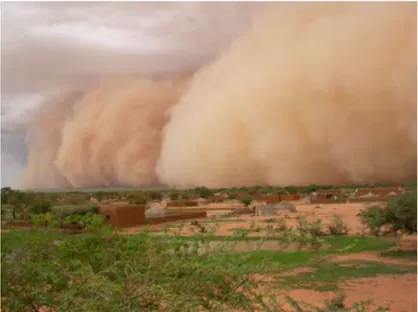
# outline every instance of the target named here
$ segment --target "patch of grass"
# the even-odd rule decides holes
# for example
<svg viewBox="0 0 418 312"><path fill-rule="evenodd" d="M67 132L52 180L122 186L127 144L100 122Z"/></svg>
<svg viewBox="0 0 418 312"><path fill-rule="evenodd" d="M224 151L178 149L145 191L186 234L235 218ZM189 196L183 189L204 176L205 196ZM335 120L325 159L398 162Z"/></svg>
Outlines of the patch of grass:
<svg viewBox="0 0 418 312"><path fill-rule="evenodd" d="M395 246L394 242L379 238L370 238L366 237L362 238L346 237L327 237L324 242L331 244L326 250L289 252L285 251L261 250L246 252L236 254L224 255L231 261L238 261L238 259L242 257L246 259L247 263L254 265L265 265L265 272L271 272L277 270L278 268L286 270L298 267L310 266L311 263L321 262L324 256L327 256L333 254L341 254L356 253L365 251L382 250ZM347 244L353 246L349 249L341 250L340 246L343 244Z"/></svg>
<svg viewBox="0 0 418 312"><path fill-rule="evenodd" d="M318 291L333 291L338 290L338 284L344 281L362 278L369 278L387 274L405 274L415 272L417 269L402 265L387 264L371 261L346 261L348 262L332 263L324 263L324 262L308 265L316 271L309 273L304 273L293 276L289 276L278 278L277 280L279 287L290 288L297 288L314 289Z"/></svg>
<svg viewBox="0 0 418 312"><path fill-rule="evenodd" d="M324 244L330 244L332 250L336 253L348 253L378 250L384 250L395 246L396 242L392 239L380 237L365 237L361 236L357 237L349 236L344 236L336 237L329 236L319 238ZM287 241L282 237L269 236L263 237L235 236L225 236L204 235L200 236L170 236L165 239L171 239L189 241L194 241L197 239L203 241L262 241ZM295 236L294 241L301 242L305 241L305 239L296 237Z"/></svg>
<svg viewBox="0 0 418 312"><path fill-rule="evenodd" d="M392 258L399 259L405 259L417 262L417 251L415 250L410 251L394 250L395 251L390 251L382 252L379 256Z"/></svg>
<svg viewBox="0 0 418 312"><path fill-rule="evenodd" d="M307 264L320 255L316 252L279 252L268 250L260 250L256 251L246 252L245 253L226 255L231 261L245 256L246 262L253 265L257 265L267 264L266 270L270 271L275 268L289 269L290 268L302 266Z"/></svg>
<svg viewBox="0 0 418 312"><path fill-rule="evenodd" d="M331 245L336 251L336 253L358 253L366 251L371 251L384 250L395 246L396 244L395 240L373 237L368 237L364 236L360 237L346 236L339 237L324 237L323 239Z"/></svg>
<svg viewBox="0 0 418 312"><path fill-rule="evenodd" d="M199 305L208 304L208 297L213 304L206 311L220 311L219 307L231 306L231 310L254 311L255 302L249 297L242 297L242 292L237 292L239 286L249 290L258 287L251 278L254 273L280 273L296 267L314 267L317 272L286 278L281 284L290 287L298 286L332 290L337 283L337 279L346 279L346 275L360 274L359 269L341 264L327 264L322 260L323 256L335 253L347 253L363 250L390 247L395 243L385 238L349 237L320 237L321 242L328 245L328 250L295 252L282 252L275 250L261 250L239 253L222 245L234 246L234 243L257 240L262 242L267 238L231 237L224 237L224 244L201 251L213 241L223 241L218 236L199 234L192 237L182 237L173 235L155 236L145 233L134 235L111 235L106 232L101 233L70 236L42 228L25 231L13 230L1 236L2 246L2 268L6 275L2 282L2 295L13 299L6 304L13 308L18 305L27 307L29 298L35 298L34 302L44 303L58 311L105 311L108 304L114 304L110 311L119 311L126 291L130 291L131 286L141 297L126 309L131 309L152 300L153 306L146 311L164 311L160 309L167 301L176 308L169 311L195 311ZM368 268L361 263L360 267L367 271L362 275L380 274L383 270L403 274L402 266L391 266ZM28 295L13 290L21 285L27 286L32 292ZM73 309L73 297L78 298L78 309ZM221 297L215 296L218 290L227 295ZM299 239L294 236L291 241L283 242L292 244ZM309 238L304 237L298 241L309 243ZM51 291L47 293L43 290L52 284ZM140 288L145 283L151 286L144 289ZM67 301L69 290L73 296ZM88 305L92 302L97 305L92 308ZM238 308L246 306L246 310ZM177 303L173 298L179 298Z"/></svg>

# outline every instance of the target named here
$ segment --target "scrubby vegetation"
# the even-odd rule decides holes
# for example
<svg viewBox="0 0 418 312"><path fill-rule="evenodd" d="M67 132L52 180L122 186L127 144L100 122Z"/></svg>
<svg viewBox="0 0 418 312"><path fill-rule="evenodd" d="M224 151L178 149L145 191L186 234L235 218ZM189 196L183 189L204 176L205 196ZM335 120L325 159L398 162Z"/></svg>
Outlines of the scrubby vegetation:
<svg viewBox="0 0 418 312"><path fill-rule="evenodd" d="M335 215L331 223L324 225L320 219L310 222L304 217L298 215L295 227L287 226L283 219L270 218L261 223L254 223L247 229L231 229L233 236L214 236L217 224L212 220L186 222L195 230L193 236L179 236L182 225L178 228L167 227L163 234L146 229L139 234L126 236L107 225L98 213L99 205L112 202L125 202L133 204L143 204L164 199L185 200L198 197L207 199L221 193L227 198L236 198L238 194L243 194L238 201L248 207L256 194L291 194L329 189L334 187L310 185L302 188L292 186L284 188L263 187L210 190L206 188L186 190L103 192L43 193L20 192L6 188L1 189L1 204L2 220L28 220L33 226L28 229L11 229L2 233L1 268L2 275L1 286L2 308L6 311L38 311L42 308L55 311L256 311L380 311L365 302L350 307L345 304L343 296L338 296L318 309L287 297L287 309L282 302L268 299L279 290L297 285L301 288L313 288L319 291L337 291L339 279L374 276L378 274L403 274L416 272L416 268L372 262L356 263L357 267L352 267L352 263L328 263L323 260L330 255L351 253L370 250L383 250L388 257L394 251L385 251L396 244L386 237L348 236L348 228L341 217ZM365 209L358 215L371 233L380 236L387 234L417 233L417 192L410 191L383 204ZM311 267L315 272L291 276L281 276L282 273L299 267ZM275 276L273 283L255 277L260 276ZM275 250L263 249L264 244L275 242ZM265 232L263 238L249 235ZM67 235L78 231L83 230L83 235Z"/></svg>
<svg viewBox="0 0 418 312"><path fill-rule="evenodd" d="M364 224L369 228L374 235L401 234L410 234L417 233L417 192L408 192L398 198L394 198L383 204L370 207L360 212L359 216Z"/></svg>
<svg viewBox="0 0 418 312"><path fill-rule="evenodd" d="M2 288L3 307L12 311L37 311L42 307L47 307L53 311L268 311L283 311L277 303L268 300L268 293L257 291L258 287L265 284L253 278L257 274L281 272L290 266L305 265L310 261L324 255L324 251L320 252L313 250L301 258L294 252L292 262L290 253L280 254L256 250L250 253L233 253L234 245L240 241L245 241L245 237L235 241L225 241L221 246L211 246L211 234L200 234L188 239L167 235L162 240L147 233L134 236L123 236L100 231L93 235L69 236L46 229L23 230L15 230L2 234ZM351 240L352 248L374 248L379 245L387 247L390 243L364 240ZM327 254L338 253L346 242L342 241L330 240ZM295 303L294 311L313 311L309 309L302 309L303 303ZM370 311L365 308L361 310L343 307L347 311ZM380 268L382 272L388 268ZM317 311L330 311L326 309Z"/></svg>

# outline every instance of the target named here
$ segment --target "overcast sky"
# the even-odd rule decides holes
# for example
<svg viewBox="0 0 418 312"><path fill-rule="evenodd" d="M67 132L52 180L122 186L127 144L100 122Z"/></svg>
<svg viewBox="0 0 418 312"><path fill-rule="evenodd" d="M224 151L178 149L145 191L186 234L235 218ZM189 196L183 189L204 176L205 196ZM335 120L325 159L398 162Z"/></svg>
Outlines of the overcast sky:
<svg viewBox="0 0 418 312"><path fill-rule="evenodd" d="M2 166L1 170L2 186L10 185L14 186L22 170L25 159L24 128L40 104L64 93L87 88L101 78L116 75L133 74L147 75L178 72L189 72L212 59L229 45L250 23L256 11L267 4L260 3L208 2L64 2L3 2L1 6L1 92Z"/></svg>

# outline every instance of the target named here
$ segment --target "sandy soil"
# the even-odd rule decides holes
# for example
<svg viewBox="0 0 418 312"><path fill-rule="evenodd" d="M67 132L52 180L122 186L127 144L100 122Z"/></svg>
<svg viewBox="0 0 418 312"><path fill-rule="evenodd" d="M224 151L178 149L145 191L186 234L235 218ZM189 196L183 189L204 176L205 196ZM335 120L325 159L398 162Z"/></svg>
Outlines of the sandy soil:
<svg viewBox="0 0 418 312"><path fill-rule="evenodd" d="M288 226L296 226L298 216L304 216L310 222L320 219L325 226L333 222L333 216L339 216L349 228L349 233L353 235L360 235L365 229L356 215L360 210L374 203L360 203L338 204L305 204L301 201L291 202L295 205L298 212L294 213L284 212L272 217L266 217L246 215L230 218L233 219L241 219L240 223L235 221L227 222L220 217L230 211L221 209L231 208L237 206L237 204L228 203L210 204L204 207L209 208L208 215L211 218L220 218L220 222L216 224L216 228L215 235L222 236L228 236L233 234L231 230L238 229L249 229L252 227L259 227L263 228L270 225L264 221L275 218L277 222L284 222ZM195 234L193 227L184 226L180 234L186 236ZM140 227L127 229L125 232L128 234L138 233L142 229ZM151 226L152 230L162 230L167 224L160 224ZM251 233L250 236L262 236L266 234L262 231L258 233ZM202 224L205 220L199 220ZM211 226L215 226L215 223L211 223ZM203 207L197 207L199 210ZM193 208L188 207L191 211ZM190 222L186 222L188 225Z"/></svg>
<svg viewBox="0 0 418 312"><path fill-rule="evenodd" d="M231 202L208 204L196 207L187 207L188 210L208 208L208 218L198 220L200 224L204 224L207 227L216 227L215 236L228 236L233 235L233 229L247 229L259 227L261 231L248 234L251 236L263 236L267 233L261 229L271 226L277 226L278 222L283 222L288 226L296 226L298 216L303 216L310 222L320 219L325 226L332 222L334 216L339 216L348 227L350 235L359 235L365 230L356 214L362 209L375 203L315 204L306 204L301 201L295 201L294 204L298 212L294 213L284 212L274 217L263 217L247 215L236 216L228 218L222 216L243 205ZM359 301L372 299L379 306L390 306L392 312L417 312L417 274L407 274L405 275L384 275L373 278L364 278L340 283L339 288L346 294L346 304L352 304ZM276 300L283 303L285 295L290 295L293 299L304 301L310 304L319 306L326 300L330 300L335 296L335 292L322 292L304 289L275 291ZM328 261L335 262L340 262L348 260L355 260L376 261L393 264L416 265L416 263L404 259L382 258L377 251L357 254L329 256ZM265 241L261 247L253 242L238 242L235 247L235 251L247 251L255 248L280 250L279 243L272 241ZM417 250L417 236L406 236L401 239L396 249L405 250ZM190 224L192 220L187 220L179 235L187 236L194 235L198 229ZM175 230L180 222L175 223L151 225L150 229L154 231L163 230L167 225ZM299 268L294 271L286 272L287 275L300 274L312 271L312 268ZM136 227L122 230L127 234L135 234L143 231L144 227ZM265 276L258 275L254 277L266 281L272 280L273 276ZM219 242L210 242L210 247L216 248ZM261 203L254 203L250 206L256 206ZM181 207L177 207L174 209L187 209ZM262 286L259 291L263 291Z"/></svg>
<svg viewBox="0 0 418 312"><path fill-rule="evenodd" d="M408 259L396 258L389 258L379 256L380 252L368 252L366 253L351 254L343 255L335 255L328 258L327 261L337 263L345 261L377 261L388 264L393 264L408 265L415 266L418 264L414 261L412 261Z"/></svg>
<svg viewBox="0 0 418 312"><path fill-rule="evenodd" d="M417 312L417 278L416 274L407 274L409 275L381 276L374 278L370 278L358 279L353 281L342 283L339 287L346 297L345 304L349 306L357 302L362 301L373 300L376 307L389 307L392 312ZM285 303L284 295L288 295L295 300L299 300L317 306L323 306L323 302L330 300L336 295L332 292L321 292L313 290L303 289L288 291L280 291L276 293L278 302Z"/></svg>
<svg viewBox="0 0 418 312"><path fill-rule="evenodd" d="M362 209L376 203L314 204L305 204L301 201L293 202L298 212L294 213L285 212L273 217L264 217L245 215L231 217L229 221L221 215L229 212L226 208L237 208L237 204L223 203L205 205L205 208L211 208L208 212L209 218L199 220L199 223L204 224L208 227L216 227L215 235L222 236L234 235L232 230L237 229L264 228L268 226L276 226L279 222L283 222L288 226L296 226L298 216L303 216L310 222L320 219L325 227L332 222L335 215L339 216L348 227L350 235L361 235L365 229L356 215ZM392 312L417 312L417 274L412 274L388 276L384 275L373 278L365 278L342 283L338 286L346 295L346 304L350 305L361 300L373 300L377 306L390 306ZM284 295L290 295L293 299L304 301L319 307L325 300L330 300L335 296L335 292L321 292L313 290L299 289L287 291L282 290L275 292L277 301L285 303ZM330 256L328 261L337 262L348 260L366 260L397 264L412 265L417 264L408 260L379 257L378 253L368 252L370 253L351 254L343 256ZM397 248L403 250L415 250L417 245L417 236L408 236L401 239ZM196 226L191 226L188 220L181 231L181 235L187 236L195 234L197 230ZM257 248L249 243L240 243L235 246L237 250L244 251ZM265 242L261 249L278 249L277 242ZM290 272L286 274L299 274L313 269L309 268L299 268L300 272ZM267 234L262 230L258 232L249 233L250 236L263 236ZM166 224L150 226L154 230L163 230ZM128 229L129 234L137 233L141 228ZM176 229L176 223L168 225ZM266 281L266 276L258 276ZM216 245L218 242L210 242Z"/></svg>

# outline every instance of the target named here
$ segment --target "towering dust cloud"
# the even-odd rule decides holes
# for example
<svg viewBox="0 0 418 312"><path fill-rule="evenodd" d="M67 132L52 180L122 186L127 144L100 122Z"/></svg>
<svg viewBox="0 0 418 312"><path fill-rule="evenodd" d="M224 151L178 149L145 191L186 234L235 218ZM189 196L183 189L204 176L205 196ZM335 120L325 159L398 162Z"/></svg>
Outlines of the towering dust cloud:
<svg viewBox="0 0 418 312"><path fill-rule="evenodd" d="M75 186L80 187L145 184L154 185L158 183L155 173L156 162L159 156L161 140L160 133L169 116L167 109L178 102L186 83L180 81L157 82L149 80L128 80L104 85L74 101L66 99L61 103L49 106L39 116L34 127L37 131L30 147L27 168L24 178L24 185L35 186L42 183L43 187L52 188L57 185L64 187Z"/></svg>
<svg viewBox="0 0 418 312"><path fill-rule="evenodd" d="M177 187L224 187L250 185L282 185L297 184L398 182L416 178L417 162L416 128L417 122L416 3L277 3L257 16L253 25L215 60L195 70L193 75L172 79L168 73L162 79L118 78L97 87L45 105L30 125L31 139L27 164L22 187L64 187L165 184Z"/></svg>
<svg viewBox="0 0 418 312"><path fill-rule="evenodd" d="M395 182L416 176L416 94L417 90L416 53L416 3L289 3L280 5L277 9L259 19L248 33L236 41L228 53L208 67L197 72L189 88L173 111L170 122L165 126L161 154L157 170L162 181L171 185L239 186L253 184L294 185L314 183L348 183Z"/></svg>

